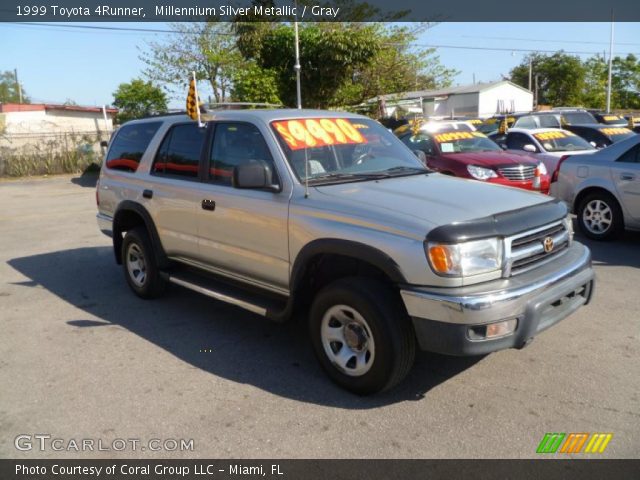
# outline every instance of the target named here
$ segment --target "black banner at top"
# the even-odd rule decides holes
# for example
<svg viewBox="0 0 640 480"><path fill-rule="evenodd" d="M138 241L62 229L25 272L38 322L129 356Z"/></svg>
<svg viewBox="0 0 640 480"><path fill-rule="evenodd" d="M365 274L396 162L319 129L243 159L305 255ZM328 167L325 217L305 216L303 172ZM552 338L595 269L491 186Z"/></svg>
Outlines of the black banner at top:
<svg viewBox="0 0 640 480"><path fill-rule="evenodd" d="M610 21L613 13L614 21L631 22L640 21L640 3L636 0L534 0L393 0L301 0L297 2L289 0L48 0L3 0L0 6L0 21L10 22L187 22L211 20L220 21L289 21L296 18L300 21L360 22L383 21L426 22L578 22Z"/></svg>

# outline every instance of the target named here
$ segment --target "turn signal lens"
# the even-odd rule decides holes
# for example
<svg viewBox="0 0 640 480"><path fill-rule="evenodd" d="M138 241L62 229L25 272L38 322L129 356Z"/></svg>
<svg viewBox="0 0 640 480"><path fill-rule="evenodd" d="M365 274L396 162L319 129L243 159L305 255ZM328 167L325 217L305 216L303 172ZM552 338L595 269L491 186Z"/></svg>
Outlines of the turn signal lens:
<svg viewBox="0 0 640 480"><path fill-rule="evenodd" d="M429 247L429 257L431 264L435 270L439 273L449 273L452 269L452 263L450 255L448 250L446 246L439 245Z"/></svg>

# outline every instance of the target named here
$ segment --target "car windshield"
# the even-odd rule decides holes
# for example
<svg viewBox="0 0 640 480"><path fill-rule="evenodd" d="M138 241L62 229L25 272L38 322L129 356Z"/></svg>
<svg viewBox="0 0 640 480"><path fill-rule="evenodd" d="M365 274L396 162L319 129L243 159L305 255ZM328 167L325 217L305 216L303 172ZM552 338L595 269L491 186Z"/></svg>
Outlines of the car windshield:
<svg viewBox="0 0 640 480"><path fill-rule="evenodd" d="M534 134L534 136L540 143L546 152L559 152L585 150L594 150L594 147L582 138L568 131L560 130L544 132Z"/></svg>
<svg viewBox="0 0 640 480"><path fill-rule="evenodd" d="M470 152L493 151L498 151L502 150L496 143L487 137L481 132L477 131L470 132L451 131L447 132L441 132L433 135L433 139L437 142L442 153L459 153Z"/></svg>
<svg viewBox="0 0 640 480"><path fill-rule="evenodd" d="M336 118L304 118L274 121L271 125L284 151L286 158L300 181L308 180L313 184L353 181L419 174L428 172L424 164L390 132L377 122L368 119Z"/></svg>
<svg viewBox="0 0 640 480"><path fill-rule="evenodd" d="M617 127L610 128L604 128L599 130L611 139L614 143L636 135L635 133L627 128Z"/></svg>
<svg viewBox="0 0 640 480"><path fill-rule="evenodd" d="M617 115L601 115L600 118L601 119L601 123L609 125L626 125L628 121L624 119L624 118Z"/></svg>
<svg viewBox="0 0 640 480"><path fill-rule="evenodd" d="M575 125L584 124L590 124L597 123L596 119L591 113L587 112L571 112L563 111L562 116L567 123Z"/></svg>

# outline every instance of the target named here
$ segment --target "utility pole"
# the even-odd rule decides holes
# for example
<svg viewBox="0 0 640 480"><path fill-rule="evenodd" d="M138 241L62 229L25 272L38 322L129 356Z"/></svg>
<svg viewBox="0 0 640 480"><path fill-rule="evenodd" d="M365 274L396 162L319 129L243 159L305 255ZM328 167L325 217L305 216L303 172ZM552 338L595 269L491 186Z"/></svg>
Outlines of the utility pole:
<svg viewBox="0 0 640 480"><path fill-rule="evenodd" d="M532 91L532 57L530 54L529 59L529 68L528 87L529 91Z"/></svg>
<svg viewBox="0 0 640 480"><path fill-rule="evenodd" d="M19 99L19 103L22 104L23 101L21 88L20 84L18 80L18 76L17 67L14 71L15 80L16 88L18 92Z"/></svg>
<svg viewBox="0 0 640 480"><path fill-rule="evenodd" d="M613 10L612 8L611 13L610 43L609 55L608 72L607 94L606 97L606 112L610 113L611 102L612 72L612 66L614 34L614 17Z"/></svg>
<svg viewBox="0 0 640 480"><path fill-rule="evenodd" d="M301 67L299 57L299 36L297 14L297 0L294 2L295 10L294 32L295 34L295 60L294 69L296 73L296 79L297 101L297 108L300 109L302 108L301 92Z"/></svg>

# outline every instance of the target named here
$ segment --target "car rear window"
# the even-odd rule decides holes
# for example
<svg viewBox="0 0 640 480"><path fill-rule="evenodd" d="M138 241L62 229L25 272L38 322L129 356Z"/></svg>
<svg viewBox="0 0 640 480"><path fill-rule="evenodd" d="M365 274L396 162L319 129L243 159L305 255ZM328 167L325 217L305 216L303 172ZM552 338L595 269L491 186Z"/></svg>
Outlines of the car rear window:
<svg viewBox="0 0 640 480"><path fill-rule="evenodd" d="M110 146L108 154L105 163L107 168L132 172L136 171L139 163L151 140L161 125L161 122L147 122L125 125L118 130L115 137Z"/></svg>
<svg viewBox="0 0 640 480"><path fill-rule="evenodd" d="M568 124L592 124L597 123L595 117L588 112L563 112L562 115L565 120Z"/></svg>

